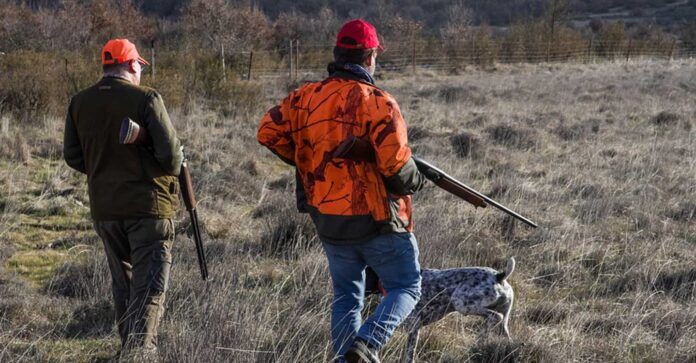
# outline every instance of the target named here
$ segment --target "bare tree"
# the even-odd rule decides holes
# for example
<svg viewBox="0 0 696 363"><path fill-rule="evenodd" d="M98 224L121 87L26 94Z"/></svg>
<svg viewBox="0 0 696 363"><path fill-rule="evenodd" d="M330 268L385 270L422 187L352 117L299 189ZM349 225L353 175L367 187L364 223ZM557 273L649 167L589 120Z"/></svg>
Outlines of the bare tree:
<svg viewBox="0 0 696 363"><path fill-rule="evenodd" d="M558 27L567 20L572 6L568 0L548 0L548 4L546 12L546 19L548 23L548 31L546 60L549 61L551 51L554 47Z"/></svg>
<svg viewBox="0 0 696 363"><path fill-rule="evenodd" d="M221 48L246 50L253 46L258 46L269 34L270 30L267 18L260 10L247 5L232 6L223 0L193 0L186 9L184 15L184 26L190 39L201 42L203 46L215 49Z"/></svg>
<svg viewBox="0 0 696 363"><path fill-rule="evenodd" d="M447 11L447 22L441 30L441 35L443 39L449 42L457 42L465 38L465 36L471 24L473 17L472 11L467 7L466 7L462 1L458 1L450 6Z"/></svg>
<svg viewBox="0 0 696 363"><path fill-rule="evenodd" d="M681 32L681 38L685 47L691 51L696 51L696 20L686 24L682 27Z"/></svg>
<svg viewBox="0 0 696 363"><path fill-rule="evenodd" d="M329 7L324 7L319 12L319 16L315 19L310 20L314 29L312 40L318 43L328 43L328 41L334 37L340 26L340 21L334 12Z"/></svg>
<svg viewBox="0 0 696 363"><path fill-rule="evenodd" d="M35 30L39 23L36 14L27 7L23 5L0 5L0 48L8 52L17 49L25 49L35 47L38 41Z"/></svg>

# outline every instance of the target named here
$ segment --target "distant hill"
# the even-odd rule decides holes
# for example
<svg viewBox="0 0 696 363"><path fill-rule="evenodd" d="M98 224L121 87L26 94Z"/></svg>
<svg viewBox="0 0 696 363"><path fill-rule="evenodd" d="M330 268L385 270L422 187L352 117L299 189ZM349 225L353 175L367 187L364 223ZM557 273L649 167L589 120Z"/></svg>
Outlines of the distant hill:
<svg viewBox="0 0 696 363"><path fill-rule="evenodd" d="M471 23L476 24L484 23L497 27L505 27L515 22L543 16L551 0L312 0L227 0L228 4L247 6L260 9L272 19L285 12L293 12L315 16L324 8L329 8L340 18L362 17L369 19L381 19L398 16L414 19L424 24L426 31L434 32L447 22L449 9L456 3L471 9ZM641 23L658 24L669 30L674 30L683 23L696 21L696 0L563 0L568 2L570 10L567 19L577 25L587 25L591 20L610 21L624 21L628 23ZM147 14L165 17L177 17L192 0L130 0ZM5 3L25 3L35 8L59 6L60 2L51 0L0 0L0 4ZM87 0L87 2L96 1L116 2L129 0Z"/></svg>

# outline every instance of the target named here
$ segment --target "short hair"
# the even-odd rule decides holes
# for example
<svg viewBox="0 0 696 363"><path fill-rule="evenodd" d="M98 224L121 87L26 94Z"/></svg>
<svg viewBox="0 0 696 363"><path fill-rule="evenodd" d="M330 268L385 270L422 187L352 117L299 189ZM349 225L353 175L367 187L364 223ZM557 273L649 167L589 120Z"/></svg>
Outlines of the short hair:
<svg viewBox="0 0 696 363"><path fill-rule="evenodd" d="M349 49L336 46L333 51L334 57L334 61L337 63L352 63L361 65L365 63L367 59L371 56L375 49Z"/></svg>
<svg viewBox="0 0 696 363"><path fill-rule="evenodd" d="M121 62L123 63L111 64L106 64L102 66L104 74L114 74L128 72L129 68L129 62Z"/></svg>

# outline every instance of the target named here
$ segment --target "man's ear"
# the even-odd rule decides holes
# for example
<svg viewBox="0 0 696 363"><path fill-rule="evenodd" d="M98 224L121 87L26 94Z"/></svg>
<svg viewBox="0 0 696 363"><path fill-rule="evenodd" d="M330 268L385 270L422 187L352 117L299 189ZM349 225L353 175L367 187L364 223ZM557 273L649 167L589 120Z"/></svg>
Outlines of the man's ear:
<svg viewBox="0 0 696 363"><path fill-rule="evenodd" d="M372 53L367 57L365 61L365 65L368 67L370 67L372 66L375 59L374 55L374 51L372 51Z"/></svg>
<svg viewBox="0 0 696 363"><path fill-rule="evenodd" d="M128 69L130 73L137 73L136 67L135 64L138 61L136 60L130 60Z"/></svg>

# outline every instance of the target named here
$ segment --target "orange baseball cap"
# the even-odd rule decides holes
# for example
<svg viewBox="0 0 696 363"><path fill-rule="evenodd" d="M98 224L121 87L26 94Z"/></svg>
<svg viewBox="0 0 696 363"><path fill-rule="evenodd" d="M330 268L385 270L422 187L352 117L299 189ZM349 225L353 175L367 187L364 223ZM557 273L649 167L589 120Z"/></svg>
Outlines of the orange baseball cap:
<svg viewBox="0 0 696 363"><path fill-rule="evenodd" d="M134 60L146 65L150 65L151 64L141 57L138 52L135 45L126 39L112 39L107 42L103 48L101 56L103 65L109 65L122 63Z"/></svg>

